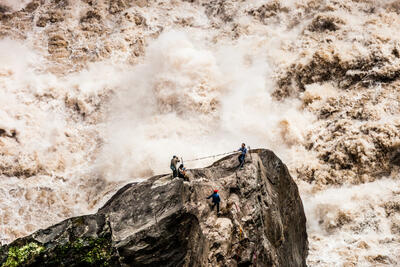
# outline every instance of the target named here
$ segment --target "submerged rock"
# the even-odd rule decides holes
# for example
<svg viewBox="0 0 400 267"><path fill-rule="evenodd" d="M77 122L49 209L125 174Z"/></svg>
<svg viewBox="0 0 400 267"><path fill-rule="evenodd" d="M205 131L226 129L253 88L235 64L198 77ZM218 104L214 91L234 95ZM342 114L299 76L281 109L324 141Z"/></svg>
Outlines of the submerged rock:
<svg viewBox="0 0 400 267"><path fill-rule="evenodd" d="M237 157L232 155L222 159L207 168L190 170L188 182L167 175L155 176L141 183L128 184L117 192L96 214L72 218L23 238L1 248L0 254L1 266L203 266L306 266L305 262L308 249L305 217L302 203L296 185L290 176L286 166L269 150L252 150L243 169L237 169ZM222 200L220 215L213 211L207 199L214 189L218 189Z"/></svg>

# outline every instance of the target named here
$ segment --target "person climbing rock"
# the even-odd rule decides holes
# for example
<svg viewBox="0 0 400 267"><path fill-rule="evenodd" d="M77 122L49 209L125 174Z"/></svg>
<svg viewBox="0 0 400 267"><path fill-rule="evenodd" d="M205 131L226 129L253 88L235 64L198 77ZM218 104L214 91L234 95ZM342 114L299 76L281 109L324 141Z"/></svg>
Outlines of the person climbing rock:
<svg viewBox="0 0 400 267"><path fill-rule="evenodd" d="M186 169L183 164L180 164L179 168L178 169L178 176L179 178L183 178L185 181L189 181L188 177L186 173Z"/></svg>
<svg viewBox="0 0 400 267"><path fill-rule="evenodd" d="M171 162L170 167L173 173L172 176L174 178L178 176L177 163L181 161L179 159L178 157L174 155L172 159L171 158Z"/></svg>
<svg viewBox="0 0 400 267"><path fill-rule="evenodd" d="M212 211L216 205L217 207L217 214L219 214L219 206L221 199L220 201L220 197L218 193L218 190L214 190L213 194L206 198L208 199L212 198L212 204L213 202Z"/></svg>
<svg viewBox="0 0 400 267"><path fill-rule="evenodd" d="M239 162L239 167L242 168L244 164L245 160L246 152L247 154L247 149L244 142L243 144L242 142L242 144L238 151L241 151L241 153L238 158Z"/></svg>

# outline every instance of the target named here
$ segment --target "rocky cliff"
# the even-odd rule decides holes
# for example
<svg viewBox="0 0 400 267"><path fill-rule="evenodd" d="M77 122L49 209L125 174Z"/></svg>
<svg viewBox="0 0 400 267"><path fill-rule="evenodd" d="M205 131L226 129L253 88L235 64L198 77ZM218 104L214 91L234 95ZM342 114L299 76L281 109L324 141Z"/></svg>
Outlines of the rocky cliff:
<svg viewBox="0 0 400 267"><path fill-rule="evenodd" d="M2 266L245 266L305 266L308 247L306 228L306 220L297 187L290 176L287 168L275 154L267 149L252 150L243 169L237 169L237 159L235 155L228 156L203 169L189 170L189 183L178 178L171 179L171 175L162 175L153 177L141 183L131 183L122 188L95 214L72 218L23 238L1 248L0 257ZM206 198L214 189L218 189L222 200L220 214L212 211Z"/></svg>

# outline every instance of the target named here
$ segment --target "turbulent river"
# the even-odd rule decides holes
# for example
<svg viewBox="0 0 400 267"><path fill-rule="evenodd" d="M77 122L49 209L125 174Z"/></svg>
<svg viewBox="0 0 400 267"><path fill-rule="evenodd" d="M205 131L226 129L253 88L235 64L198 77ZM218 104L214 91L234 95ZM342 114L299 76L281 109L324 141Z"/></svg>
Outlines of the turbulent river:
<svg viewBox="0 0 400 267"><path fill-rule="evenodd" d="M0 0L0 239L3 244L69 217L96 211L117 189L126 183L169 171L169 160L173 154L189 159L228 152L237 149L243 141L252 148L264 147L273 150L287 165L300 190L306 213L310 248L308 262L309 266L372 266L400 264L400 116L400 5L399 1L344 0L235 1L130 0ZM187 168L206 166L216 159L187 162Z"/></svg>

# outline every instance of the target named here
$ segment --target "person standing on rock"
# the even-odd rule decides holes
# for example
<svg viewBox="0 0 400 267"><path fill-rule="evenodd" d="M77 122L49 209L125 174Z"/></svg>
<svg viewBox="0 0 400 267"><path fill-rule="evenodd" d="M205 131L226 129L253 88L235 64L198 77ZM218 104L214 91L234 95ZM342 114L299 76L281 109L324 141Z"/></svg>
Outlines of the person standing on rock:
<svg viewBox="0 0 400 267"><path fill-rule="evenodd" d="M171 158L171 162L170 167L173 172L173 177L171 178L174 178L178 176L178 172L177 167L178 162L180 162L179 158L178 157L174 155L172 159Z"/></svg>
<svg viewBox="0 0 400 267"><path fill-rule="evenodd" d="M239 167L242 168L244 164L245 160L246 152L247 154L247 149L245 145L245 143L242 143L241 149L240 147L238 151L241 151L241 153L238 158L239 162Z"/></svg>
<svg viewBox="0 0 400 267"><path fill-rule="evenodd" d="M213 202L212 211L216 205L217 207L217 214L219 214L219 206L221 199L220 201L220 197L218 193L218 190L214 190L213 194L206 198L208 199L212 198L212 204Z"/></svg>

